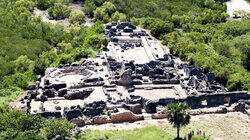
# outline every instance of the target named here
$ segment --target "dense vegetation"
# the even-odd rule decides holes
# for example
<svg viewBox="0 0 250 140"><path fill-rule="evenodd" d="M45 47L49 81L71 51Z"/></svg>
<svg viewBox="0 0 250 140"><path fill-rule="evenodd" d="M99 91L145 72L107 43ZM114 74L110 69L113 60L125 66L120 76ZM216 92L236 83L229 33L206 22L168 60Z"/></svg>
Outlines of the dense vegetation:
<svg viewBox="0 0 250 140"><path fill-rule="evenodd" d="M73 126L66 121L60 119L50 120L46 120L38 116L26 115L22 112L18 111L5 111L8 102L12 101L18 97L28 86L36 80L37 75L43 75L47 67L56 66L77 61L84 57L93 56L107 45L108 41L103 38L104 28L103 23L114 21L130 21L134 24L150 30L151 34L157 38L163 40L163 43L169 47L171 52L182 59L204 68L205 72L212 71L216 73L216 77L219 82L227 86L231 90L250 90L250 76L249 72L250 66L250 46L250 27L249 14L241 11L235 13L236 16L242 16L244 20L238 21L227 21L226 6L222 3L227 0L179 0L177 1L169 0L67 0L2 0L0 3L0 64L0 139L50 139L57 137L60 139L69 136ZM61 23L53 24L44 22L38 17L34 16L33 12L35 7L42 10L47 10L51 18L56 20L68 18L71 25L66 27ZM141 133L134 134L139 137L168 138L164 131L154 128L147 128ZM84 27L85 19L84 11L89 16L94 18L96 22L92 27ZM85 5L85 11L73 9L72 2L76 1L82 1ZM72 139L92 139L86 135L82 135L79 131ZM124 134L113 132L108 138L115 138ZM155 132L156 135L143 135L149 132ZM132 135L126 134L127 138L137 138ZM100 138L99 134L96 138Z"/></svg>
<svg viewBox="0 0 250 140"><path fill-rule="evenodd" d="M38 74L43 75L46 68L50 66L56 66L62 63L64 64L79 61L82 57L92 56L99 51L108 43L102 36L104 32L104 28L101 23L97 23L89 28L83 26L84 20L83 11L72 10L69 15L71 24L66 29L61 23L53 24L43 22L43 21L31 14L35 6L42 9L56 8L56 3L64 4L66 7L69 2L65 0L44 1L40 0L7 0L5 1L1 1L0 6L0 16L2 17L0 20L0 47L1 51L0 56L0 94L1 102L0 106L6 106L6 103L15 99L18 95L22 93L22 89L26 89L29 84L35 81ZM66 11L59 8L61 11L52 10L55 15L63 16ZM56 47L58 52L54 51ZM62 16L57 18L63 18Z"/></svg>
<svg viewBox="0 0 250 140"><path fill-rule="evenodd" d="M250 72L249 74L250 63L249 59L250 53L250 27L249 29L250 22L249 20L242 22L243 21L232 20L225 23L217 24L209 24L203 25L194 23L183 26L183 32L176 31L168 34L163 37L164 42L170 49L173 54L178 56L184 60L188 60L192 63L203 68L205 72L211 71L215 72L218 81L223 84L227 86L229 90L249 90L250 86Z"/></svg>
<svg viewBox="0 0 250 140"><path fill-rule="evenodd" d="M226 5L223 3L227 0L180 0L176 1L168 0L99 0L85 0L85 9L87 14L94 17L95 20L101 20L104 22L122 20L126 19L134 24L150 30L151 34L157 38L162 39L164 44L168 46L173 54L179 57L184 61L188 61L198 66L201 66L206 72L210 71L215 72L217 81L226 86L230 90L250 90L249 55L250 50L249 33L250 26L249 17L249 13L242 11L236 11L235 15L242 17L242 20L232 20L226 21L226 17L230 16L226 13ZM115 13L119 13L118 18L112 18Z"/></svg>
<svg viewBox="0 0 250 140"><path fill-rule="evenodd" d="M38 140L51 139L55 137L59 139L63 139L67 137L71 136L71 131L73 127L74 126L67 121L68 120L58 119L50 119L46 120L43 118L39 116L25 115L23 112L19 111L13 111L9 112L1 112L0 115L0 139L5 139L28 140L32 139L33 140Z"/></svg>

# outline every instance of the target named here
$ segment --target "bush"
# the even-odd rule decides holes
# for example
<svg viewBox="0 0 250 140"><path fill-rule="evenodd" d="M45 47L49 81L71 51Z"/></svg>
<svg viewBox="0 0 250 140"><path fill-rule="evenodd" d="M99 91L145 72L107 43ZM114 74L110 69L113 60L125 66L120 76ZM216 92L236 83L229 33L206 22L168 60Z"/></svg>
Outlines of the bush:
<svg viewBox="0 0 250 140"><path fill-rule="evenodd" d="M54 50L50 50L52 51L44 52L38 57L40 58L35 61L34 72L37 74L43 75L45 71L45 69L51 65L57 58L57 56Z"/></svg>
<svg viewBox="0 0 250 140"><path fill-rule="evenodd" d="M29 80L30 82L30 76L29 78L26 74L20 73L16 73L10 76L6 76L1 79L0 84L1 82L1 87L3 88L7 88L12 86L16 86L24 89L27 89L28 85Z"/></svg>
<svg viewBox="0 0 250 140"><path fill-rule="evenodd" d="M53 3L51 2L54 0L36 0L37 4L37 7L42 10L45 10L51 7Z"/></svg>
<svg viewBox="0 0 250 140"><path fill-rule="evenodd" d="M98 7L94 12L94 19L97 20L103 20L104 16L106 15L105 10L104 8L100 7Z"/></svg>
<svg viewBox="0 0 250 140"><path fill-rule="evenodd" d="M84 3L85 6L84 7L86 13L92 17L93 17L94 13L94 11L97 7L94 2L93 0L86 0Z"/></svg>
<svg viewBox="0 0 250 140"><path fill-rule="evenodd" d="M12 87L14 86L7 88L1 88L0 86L0 114L5 110L9 102L13 101L17 99L19 95L23 94L22 90L18 87Z"/></svg>
<svg viewBox="0 0 250 140"><path fill-rule="evenodd" d="M69 137L71 133L71 129L73 128L73 125L69 122L67 120L59 119L49 119L51 120L47 120L44 124L42 130L41 128L41 133L45 138L49 139L56 138L54 137L59 136L58 138L60 139L64 139L65 137Z"/></svg>
<svg viewBox="0 0 250 140"><path fill-rule="evenodd" d="M85 21L85 16L83 12L80 10L74 10L72 11L71 12L69 18L70 23L74 23L78 22L80 24L85 23L86 19Z"/></svg>
<svg viewBox="0 0 250 140"><path fill-rule="evenodd" d="M53 7L49 8L48 11L50 16L57 20L68 18L70 14L71 8L66 5L59 3L55 3Z"/></svg>
<svg viewBox="0 0 250 140"><path fill-rule="evenodd" d="M103 35L92 35L94 36L87 37L85 42L84 45L84 46L89 47L98 48L96 49L101 48L101 47L103 44L101 43L105 42L102 40L104 40L102 36Z"/></svg>
<svg viewBox="0 0 250 140"><path fill-rule="evenodd" d="M112 21L116 21L117 22L119 20L124 22L125 20L126 22L126 15L122 13L119 13L117 10L112 16L112 18L111 16Z"/></svg>
<svg viewBox="0 0 250 140"><path fill-rule="evenodd" d="M16 1L15 4L17 7L24 7L31 11L34 9L35 3L33 1L29 0L18 0L20 1Z"/></svg>
<svg viewBox="0 0 250 140"><path fill-rule="evenodd" d="M131 23L134 25L139 26L141 24L141 20L138 18L137 18L134 17L130 19Z"/></svg>
<svg viewBox="0 0 250 140"><path fill-rule="evenodd" d="M105 20L104 22L108 22L108 18L114 13L116 9L115 5L110 2L105 2L102 6L95 9L93 13L94 13L94 16L95 20L102 20L106 19ZM123 14L122 16L124 16Z"/></svg>
<svg viewBox="0 0 250 140"><path fill-rule="evenodd" d="M168 33L172 32L174 28L174 27L173 23L166 21L160 20L162 19L150 18L146 18L142 23L142 25L144 28L151 29L151 33L154 37L159 38Z"/></svg>
<svg viewBox="0 0 250 140"><path fill-rule="evenodd" d="M8 139L27 140L33 139L36 140L40 140L45 139L40 135L39 134L39 130L41 129L43 122L44 124L44 119L40 116L29 115L25 115L25 113L18 110L13 110L15 111L3 112L5 113L0 113L0 139Z"/></svg>
<svg viewBox="0 0 250 140"><path fill-rule="evenodd" d="M21 55L21 56L18 57L13 63L15 67L15 71L16 73L18 72L23 73L28 72L32 73L32 72L34 68L34 61L32 61L26 56Z"/></svg>

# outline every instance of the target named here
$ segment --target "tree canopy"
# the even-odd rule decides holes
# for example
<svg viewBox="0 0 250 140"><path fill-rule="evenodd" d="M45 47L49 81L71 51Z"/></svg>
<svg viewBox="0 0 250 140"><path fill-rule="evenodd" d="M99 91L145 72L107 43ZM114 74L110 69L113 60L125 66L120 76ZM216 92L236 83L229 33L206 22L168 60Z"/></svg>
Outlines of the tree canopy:
<svg viewBox="0 0 250 140"><path fill-rule="evenodd" d="M167 118L172 125L173 123L173 126L177 128L177 139L179 139L179 133L180 127L184 126L188 124L189 124L191 116L190 118L190 116L189 112L187 110L189 109L188 105L187 105L183 103L170 103L169 105L168 103L166 110L165 109L167 116Z"/></svg>

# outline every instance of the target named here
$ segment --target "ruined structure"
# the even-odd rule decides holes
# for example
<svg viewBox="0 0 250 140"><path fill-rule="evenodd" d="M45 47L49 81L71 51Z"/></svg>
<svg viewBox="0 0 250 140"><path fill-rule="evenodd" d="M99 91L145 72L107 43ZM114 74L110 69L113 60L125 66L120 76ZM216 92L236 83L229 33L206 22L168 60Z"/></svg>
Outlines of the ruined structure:
<svg viewBox="0 0 250 140"><path fill-rule="evenodd" d="M56 68L47 68L44 78L40 78L36 85L31 85L30 89L24 99L21 100L17 107L24 109L29 113L34 114L39 114L45 117L64 117L76 125L81 126L92 124L100 124L112 122L136 121L146 119L158 119L166 117L163 111L165 105L171 102L185 102L194 109L206 107L214 107L225 104L229 106L232 104L237 103L234 107L234 111L244 111L245 105L245 101L249 100L250 95L247 91L237 92L228 92L226 88L216 82L214 73L204 73L202 68L190 65L171 55L165 47L160 44L160 42L148 34L145 30L138 28L127 22L121 23L113 23L106 25L106 30L105 35L110 41L106 49L95 58L90 58L77 63L62 65Z"/></svg>

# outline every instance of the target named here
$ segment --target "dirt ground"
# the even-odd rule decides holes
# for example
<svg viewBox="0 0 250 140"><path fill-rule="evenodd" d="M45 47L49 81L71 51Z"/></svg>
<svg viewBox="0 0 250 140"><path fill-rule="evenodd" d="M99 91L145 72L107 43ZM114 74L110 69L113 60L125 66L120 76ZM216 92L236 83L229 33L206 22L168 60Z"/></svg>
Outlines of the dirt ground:
<svg viewBox="0 0 250 140"><path fill-rule="evenodd" d="M186 126L181 129L181 134L182 136L188 133L193 130L196 132L198 129L206 132L206 134L211 136L211 139L218 140L249 140L250 138L250 117L247 115L240 112L229 112L231 113L221 114L209 114L192 116L190 124ZM86 126L82 129L99 130L129 130L133 129L146 127L151 126L157 126L165 131L167 131L170 133L175 132L175 130L168 121L167 119L161 119L157 120L147 120L139 121L132 123L124 123L112 124L112 123L100 125L94 125Z"/></svg>

